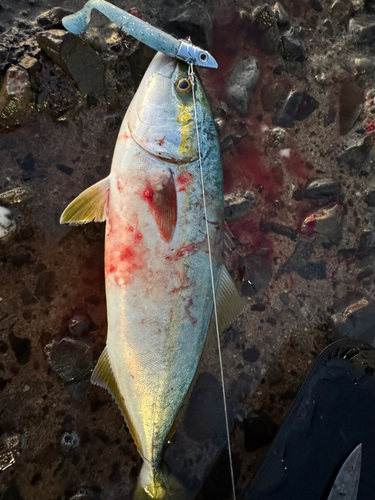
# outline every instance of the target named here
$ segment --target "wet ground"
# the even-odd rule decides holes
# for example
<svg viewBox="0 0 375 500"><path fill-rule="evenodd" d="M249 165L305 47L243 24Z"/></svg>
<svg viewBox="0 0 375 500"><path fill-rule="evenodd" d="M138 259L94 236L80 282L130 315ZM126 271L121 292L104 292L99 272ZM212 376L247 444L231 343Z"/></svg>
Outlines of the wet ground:
<svg viewBox="0 0 375 500"><path fill-rule="evenodd" d="M237 494L245 491L318 355L333 339L344 336L372 343L374 335L375 182L373 142L375 135L375 5L373 1L327 0L285 0L281 3L249 1L245 2L114 2L143 18L181 37L191 33L194 42L210 47L220 69L199 72L212 103L221 141L226 198L226 218L235 246L226 252L226 264L247 304L244 314L221 336L230 415ZM76 195L108 174L115 141L124 113L153 54L133 40L123 36L100 15L94 15L91 30L81 39L62 32L61 17L66 13L53 7L76 11L84 2L30 0L17 2L0 0L0 198L1 276L0 299L0 499L131 499L141 461L114 401L104 390L89 385L90 373L105 344L106 322L103 264L104 226L96 224L75 228L58 225L61 212ZM230 499L217 357L213 353L198 380L186 414L165 454L170 468L202 499Z"/></svg>

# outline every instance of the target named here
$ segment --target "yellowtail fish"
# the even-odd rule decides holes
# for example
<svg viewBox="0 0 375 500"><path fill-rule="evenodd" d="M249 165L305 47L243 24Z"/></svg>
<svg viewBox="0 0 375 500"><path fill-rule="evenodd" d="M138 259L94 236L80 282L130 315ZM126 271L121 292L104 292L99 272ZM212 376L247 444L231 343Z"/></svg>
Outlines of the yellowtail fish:
<svg viewBox="0 0 375 500"><path fill-rule="evenodd" d="M194 88L212 255L212 260L220 329L227 327L240 312L242 301L230 276L223 264L222 252L223 238L223 203L222 174L218 138L208 101L198 78L193 82L188 76L188 65L159 52L151 63L127 111L119 133L109 176L80 194L64 211L60 222L76 224L106 220L105 268L108 326L107 344L92 375L92 382L107 389L117 401L144 462L138 481L134 499L182 499L189 498L179 482L169 474L162 462L163 450L194 378L208 336L216 332L213 314L213 297L195 120L192 84Z"/></svg>

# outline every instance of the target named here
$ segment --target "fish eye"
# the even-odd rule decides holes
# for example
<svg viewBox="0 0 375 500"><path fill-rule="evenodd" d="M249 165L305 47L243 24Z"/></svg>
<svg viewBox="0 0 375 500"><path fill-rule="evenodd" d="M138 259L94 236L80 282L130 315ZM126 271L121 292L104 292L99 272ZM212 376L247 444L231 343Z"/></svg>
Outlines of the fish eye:
<svg viewBox="0 0 375 500"><path fill-rule="evenodd" d="M176 90L179 95L185 95L191 92L191 84L190 80L186 77L181 77L183 78L179 78L175 83L175 86Z"/></svg>

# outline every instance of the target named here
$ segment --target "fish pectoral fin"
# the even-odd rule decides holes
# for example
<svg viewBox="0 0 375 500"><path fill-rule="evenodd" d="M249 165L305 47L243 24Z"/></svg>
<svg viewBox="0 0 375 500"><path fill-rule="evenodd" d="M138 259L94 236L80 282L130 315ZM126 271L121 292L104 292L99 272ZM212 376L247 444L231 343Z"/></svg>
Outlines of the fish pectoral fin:
<svg viewBox="0 0 375 500"><path fill-rule="evenodd" d="M106 389L112 396L116 402L123 415L129 430L139 451L141 450L139 438L134 426L133 425L126 407L124 399L121 394L114 376L107 350L107 345L101 355L91 375L91 383Z"/></svg>
<svg viewBox="0 0 375 500"><path fill-rule="evenodd" d="M218 327L220 333L230 325L242 311L245 305L244 301L240 295L232 278L223 264L220 269L219 277L216 288L216 299L218 322ZM213 309L206 337L206 344L217 343L215 315Z"/></svg>
<svg viewBox="0 0 375 500"><path fill-rule="evenodd" d="M150 210L158 227L160 233L164 241L169 242L173 239L177 221L177 195L176 188L172 172L169 172L163 180L162 185L157 186L151 200L149 200L149 204Z"/></svg>
<svg viewBox="0 0 375 500"><path fill-rule="evenodd" d="M110 179L109 176L98 182L84 191L68 205L62 214L60 219L60 223L81 224L85 224L92 221L101 222L106 220L106 216L109 194Z"/></svg>

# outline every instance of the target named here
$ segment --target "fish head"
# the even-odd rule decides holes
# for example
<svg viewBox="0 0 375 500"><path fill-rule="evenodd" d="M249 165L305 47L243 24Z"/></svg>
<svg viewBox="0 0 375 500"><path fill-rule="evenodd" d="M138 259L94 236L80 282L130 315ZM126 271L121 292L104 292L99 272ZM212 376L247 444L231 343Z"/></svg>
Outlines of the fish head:
<svg viewBox="0 0 375 500"><path fill-rule="evenodd" d="M158 52L146 72L128 111L128 124L131 135L141 148L150 154L164 160L179 164L196 161L198 157L198 152L195 119L195 109L199 132L203 128L216 134L215 128L209 104L202 86L196 75L193 83L188 73L188 64ZM193 84L194 88L195 108L193 97ZM204 140L201 146L205 147L206 143Z"/></svg>

